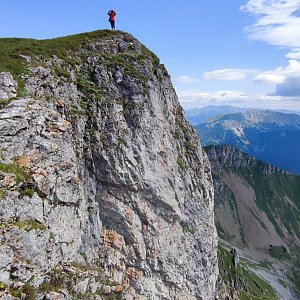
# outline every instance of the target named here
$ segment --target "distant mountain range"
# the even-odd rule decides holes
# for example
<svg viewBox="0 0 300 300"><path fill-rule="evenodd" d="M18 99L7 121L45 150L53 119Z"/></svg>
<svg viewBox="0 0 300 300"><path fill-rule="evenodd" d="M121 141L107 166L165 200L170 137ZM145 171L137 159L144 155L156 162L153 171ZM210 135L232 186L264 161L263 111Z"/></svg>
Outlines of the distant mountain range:
<svg viewBox="0 0 300 300"><path fill-rule="evenodd" d="M244 112L234 113L219 115L204 123L194 126L198 133L203 146L227 144L232 145L244 152L254 156L256 158L273 164L292 173L300 174L300 116L296 114L288 114L279 112L262 110L252 110Z"/></svg>
<svg viewBox="0 0 300 300"><path fill-rule="evenodd" d="M198 125L206 122L213 118L224 116L224 115L234 113L245 112L249 110L250 109L244 108L240 108L226 105L222 105L220 106L210 106L202 108L196 108L190 109L185 111L185 115L186 117L193 126Z"/></svg>
<svg viewBox="0 0 300 300"><path fill-rule="evenodd" d="M262 110L250 108L241 108L228 105L222 105L218 106L210 106L201 108L197 108L189 109L185 111L185 115L186 117L192 125L199 125L206 122L210 121L212 119L219 118L227 114L238 113L244 113L248 111L258 110L260 111L264 111L266 110ZM280 109L282 110L270 110L273 111L289 114L299 114L300 116L300 112L288 110Z"/></svg>

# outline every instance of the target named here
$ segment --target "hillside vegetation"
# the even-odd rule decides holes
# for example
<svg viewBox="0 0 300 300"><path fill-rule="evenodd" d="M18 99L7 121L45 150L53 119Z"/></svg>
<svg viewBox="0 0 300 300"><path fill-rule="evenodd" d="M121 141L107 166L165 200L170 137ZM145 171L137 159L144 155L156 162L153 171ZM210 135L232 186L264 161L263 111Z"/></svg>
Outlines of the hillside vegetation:
<svg viewBox="0 0 300 300"><path fill-rule="evenodd" d="M246 255L259 262L269 262L271 267L274 263L284 265L283 269L288 269L284 278L294 288L295 292L299 292L299 282L298 278L300 267L299 263L300 259L300 176L292 175L263 161L259 161L231 146L223 145L219 146L211 146L205 148L212 165L215 194L215 209L216 221L219 237L231 244L234 249L236 247Z"/></svg>

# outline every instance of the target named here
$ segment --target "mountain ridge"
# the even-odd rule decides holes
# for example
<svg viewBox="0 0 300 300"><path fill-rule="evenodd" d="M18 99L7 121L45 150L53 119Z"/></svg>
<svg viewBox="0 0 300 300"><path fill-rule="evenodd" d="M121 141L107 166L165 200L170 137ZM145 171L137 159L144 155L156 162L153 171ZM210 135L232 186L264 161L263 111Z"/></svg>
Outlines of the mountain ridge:
<svg viewBox="0 0 300 300"><path fill-rule="evenodd" d="M236 113L245 113L249 111L265 111L278 112L286 114L294 114L299 115L300 113L299 111L288 110L284 109L273 109L247 108L242 108L229 105L223 105L215 106L211 105L206 107L200 108L193 108L185 110L185 116L190 122L193 126L199 125L203 123L208 122L212 119L214 120L219 118L225 115Z"/></svg>
<svg viewBox="0 0 300 300"><path fill-rule="evenodd" d="M300 190L300 176L293 175L262 161L257 161L252 157L242 152L230 145L218 145L204 148L211 162L213 176L215 196L215 218L221 245L225 241L225 248L232 247L244 258L243 265L257 274L265 274L266 279L274 278L269 282L279 294L280 299L299 299L300 291L299 281L300 267L299 251L300 247L300 204L299 200ZM228 270L221 270L221 276L230 288L237 291L245 292L245 286L241 285L237 288L240 283L241 277L228 278ZM224 260L224 249L221 248L222 255L219 259ZM239 281L237 285L233 284L235 280ZM279 285L283 280L286 285ZM224 262L220 261L220 265L224 266ZM261 268L267 264L267 269ZM251 263L256 262L253 267Z"/></svg>
<svg viewBox="0 0 300 300"><path fill-rule="evenodd" d="M232 168L251 167L256 169L259 174L266 175L275 174L288 175L292 175L287 171L272 165L270 163L255 159L254 157L244 153L231 145L219 145L215 146L209 146L203 147L208 156L213 167L216 168L227 167Z"/></svg>
<svg viewBox="0 0 300 300"><path fill-rule="evenodd" d="M276 166L296 174L300 173L300 165L297 159L297 154L300 150L300 116L293 114L284 114L276 112L264 111L253 111L251 112L225 115L218 119L213 121L204 123L195 127L204 146L212 145L229 144L234 146L240 150L253 156L257 159L268 162Z"/></svg>

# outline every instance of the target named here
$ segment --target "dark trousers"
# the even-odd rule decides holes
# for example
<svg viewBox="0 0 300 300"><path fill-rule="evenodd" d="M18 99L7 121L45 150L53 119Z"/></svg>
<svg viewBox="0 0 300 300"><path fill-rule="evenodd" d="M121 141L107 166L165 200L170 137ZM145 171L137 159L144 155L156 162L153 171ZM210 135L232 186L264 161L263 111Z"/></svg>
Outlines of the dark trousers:
<svg viewBox="0 0 300 300"><path fill-rule="evenodd" d="M109 21L111 25L111 29L115 29L115 21L113 20L109 20Z"/></svg>

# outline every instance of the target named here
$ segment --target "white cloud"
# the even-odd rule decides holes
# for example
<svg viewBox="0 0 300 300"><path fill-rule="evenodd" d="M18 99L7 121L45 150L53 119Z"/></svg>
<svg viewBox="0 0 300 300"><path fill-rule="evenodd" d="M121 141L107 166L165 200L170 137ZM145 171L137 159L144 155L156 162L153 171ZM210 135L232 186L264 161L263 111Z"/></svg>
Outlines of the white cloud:
<svg viewBox="0 0 300 300"><path fill-rule="evenodd" d="M296 77L298 78L289 78L284 81L284 83L280 84L277 85L274 95L284 96L293 97L300 97L300 77Z"/></svg>
<svg viewBox="0 0 300 300"><path fill-rule="evenodd" d="M291 59L300 60L300 49L298 49L296 50L295 48L294 52L291 52L286 55L286 57Z"/></svg>
<svg viewBox="0 0 300 300"><path fill-rule="evenodd" d="M288 66L284 67L279 67L272 71L263 72L254 77L254 81L258 81L272 83L277 84L277 86L275 94L285 96L300 96L300 62L293 60L289 60Z"/></svg>
<svg viewBox="0 0 300 300"><path fill-rule="evenodd" d="M198 83L199 81L198 79L184 75L180 76L176 79L180 82L190 84Z"/></svg>
<svg viewBox="0 0 300 300"><path fill-rule="evenodd" d="M211 105L230 105L239 106L245 104L249 100L246 94L242 92L234 91L221 91L211 92L199 91L196 90L192 91L182 91L178 92L178 96L180 101L184 108L204 107Z"/></svg>
<svg viewBox="0 0 300 300"><path fill-rule="evenodd" d="M235 91L226 91L208 92L196 90L190 90L188 91L178 91L178 96L180 101L182 105L185 109L199 107L203 107L211 105L231 105L241 107L251 107L271 109L287 109L296 110L300 111L300 97L287 97L276 95L251 95L243 92Z"/></svg>
<svg viewBox="0 0 300 300"><path fill-rule="evenodd" d="M254 81L276 84L276 91L273 95L287 97L300 97L300 61L300 47L300 0L248 0L246 4L241 6L241 10L248 12L256 17L255 23L246 28L250 38L252 39L264 41L272 45L288 49L289 53L285 56L290 59L289 64L285 67L279 67L274 70L259 73L254 77Z"/></svg>
<svg viewBox="0 0 300 300"><path fill-rule="evenodd" d="M193 102L196 100L200 100L205 102L209 102L213 101L217 102L219 101L223 102L228 100L230 101L233 99L239 100L243 100L247 95L245 93L236 91L227 91L207 92L195 90L190 90L188 91L180 91L179 90L178 95L182 103L189 102Z"/></svg>
<svg viewBox="0 0 300 300"><path fill-rule="evenodd" d="M253 70L243 69L223 69L219 70L216 70L209 72L204 73L204 78L208 80L221 80L236 81L246 79L248 74L256 73L258 71Z"/></svg>
<svg viewBox="0 0 300 300"><path fill-rule="evenodd" d="M210 105L220 105L224 104L242 107L253 107L271 109L288 109L300 111L300 0L247 0L245 5L241 6L242 10L251 14L255 17L255 22L250 26L246 28L249 38L266 42L274 46L287 49L289 53L285 56L290 59L288 65L264 72L254 70L242 69L222 69L204 73L204 78L210 80L243 80L252 77L254 81L268 83L276 85L276 90L274 94L264 95L253 95L237 91L225 91L209 92L193 90L178 92L179 99L184 108L202 107Z"/></svg>
<svg viewBox="0 0 300 300"><path fill-rule="evenodd" d="M254 81L261 82L271 83L278 84L283 83L285 80L285 76L281 74L276 74L276 72L272 71L268 71L261 73L254 77Z"/></svg>
<svg viewBox="0 0 300 300"><path fill-rule="evenodd" d="M268 71L260 72L256 70L246 69L227 69L217 70L210 72L206 72L204 75L205 79L212 80L210 79L225 80L241 80L247 78L247 76L252 75L254 81L261 82L276 84L280 84L284 83L287 79L292 78L300 78L300 63L296 60L289 60L288 66L284 67L279 67L272 71Z"/></svg>
<svg viewBox="0 0 300 300"><path fill-rule="evenodd" d="M287 58L300 59L300 19L299 15L300 5L300 0L249 0L245 5L241 6L241 10L248 12L257 17L256 21L253 25L246 28L251 39L261 40L276 46L288 48L291 52L287 54Z"/></svg>

